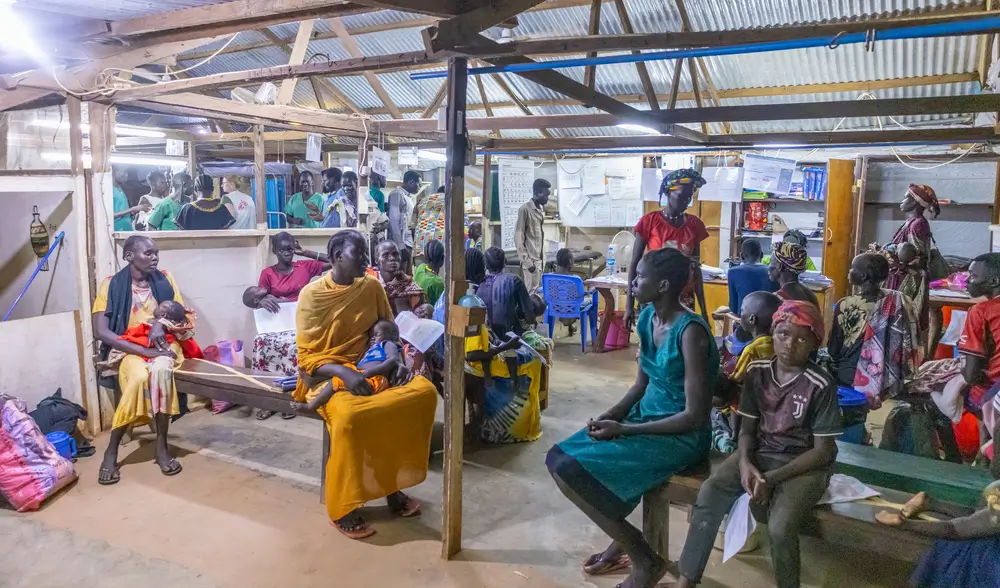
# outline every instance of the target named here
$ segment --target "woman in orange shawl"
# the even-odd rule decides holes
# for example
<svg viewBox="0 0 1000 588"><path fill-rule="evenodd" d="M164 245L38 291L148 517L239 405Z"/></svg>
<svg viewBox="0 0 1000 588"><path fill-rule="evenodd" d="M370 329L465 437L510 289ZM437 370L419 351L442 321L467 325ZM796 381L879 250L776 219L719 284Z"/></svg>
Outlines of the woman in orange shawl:
<svg viewBox="0 0 1000 588"><path fill-rule="evenodd" d="M306 286L300 293L297 312L297 342L300 379L293 396L297 402L310 401L330 380L338 391L318 412L326 423L330 437L330 451L325 480L325 502L332 524L345 535L354 539L367 538L375 533L356 510L370 500L386 497L392 512L405 517L419 515L420 504L400 491L425 481L437 399L434 385L423 376L414 376L409 381L373 395L371 383L361 376L355 364L369 347L369 330L380 319L393 320L393 314L385 291L376 279L365 274L367 263L367 242L359 232L351 230L336 233L327 244L332 271Z"/></svg>

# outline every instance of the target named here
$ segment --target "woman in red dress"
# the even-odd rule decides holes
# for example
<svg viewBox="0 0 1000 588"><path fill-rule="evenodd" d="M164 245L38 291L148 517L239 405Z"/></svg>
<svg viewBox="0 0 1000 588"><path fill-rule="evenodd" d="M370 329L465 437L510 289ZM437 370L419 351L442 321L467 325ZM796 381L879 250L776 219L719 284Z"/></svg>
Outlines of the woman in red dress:
<svg viewBox="0 0 1000 588"><path fill-rule="evenodd" d="M682 169L667 174L662 180L659 193L660 203L666 196L667 206L660 210L645 214L635 226L635 241L629 266L628 277L630 286L635 278L637 265L647 250L652 251L667 247L679 250L692 259L692 278L682 295L681 302L693 310L695 298L703 318L708 321L700 263L700 245L709 235L701 219L685 212L696 190L707 183L695 169ZM632 291L629 286L624 317L627 328L631 329L636 314Z"/></svg>

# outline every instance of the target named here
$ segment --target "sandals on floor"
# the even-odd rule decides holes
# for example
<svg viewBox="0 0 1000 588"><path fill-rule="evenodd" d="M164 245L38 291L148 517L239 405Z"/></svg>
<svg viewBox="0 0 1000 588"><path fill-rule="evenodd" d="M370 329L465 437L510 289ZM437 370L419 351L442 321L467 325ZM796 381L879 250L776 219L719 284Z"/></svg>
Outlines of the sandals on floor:
<svg viewBox="0 0 1000 588"><path fill-rule="evenodd" d="M256 420L262 420L260 421L266 420L275 414L275 411L270 411L262 409L258 409L255 416Z"/></svg>
<svg viewBox="0 0 1000 588"><path fill-rule="evenodd" d="M350 530L342 526L336 521L330 521L330 524L346 537L355 540L361 540L373 536L377 532L368 523L363 521L360 525L354 527Z"/></svg>
<svg viewBox="0 0 1000 588"><path fill-rule="evenodd" d="M173 476L179 474L183 468L179 462L175 459L171 459L166 469L160 468L162 474L166 476Z"/></svg>
<svg viewBox="0 0 1000 588"><path fill-rule="evenodd" d="M416 516L420 514L422 503L408 496L406 501L402 506L395 508L391 508L392 512L398 516L405 518Z"/></svg>
<svg viewBox="0 0 1000 588"><path fill-rule="evenodd" d="M631 567L631 561L628 555L624 554L615 560L601 560L603 552L592 555L584 561L583 568L585 573L592 576L596 576L608 574Z"/></svg>
<svg viewBox="0 0 1000 588"><path fill-rule="evenodd" d="M284 420L289 420L294 419L297 415L294 413L280 413L280 418Z"/></svg>
<svg viewBox="0 0 1000 588"><path fill-rule="evenodd" d="M117 484L120 480L120 470L116 467L112 470L108 470L102 467L99 473L98 483L101 485L112 485ZM100 474L105 473L111 474L108 479L101 479Z"/></svg>

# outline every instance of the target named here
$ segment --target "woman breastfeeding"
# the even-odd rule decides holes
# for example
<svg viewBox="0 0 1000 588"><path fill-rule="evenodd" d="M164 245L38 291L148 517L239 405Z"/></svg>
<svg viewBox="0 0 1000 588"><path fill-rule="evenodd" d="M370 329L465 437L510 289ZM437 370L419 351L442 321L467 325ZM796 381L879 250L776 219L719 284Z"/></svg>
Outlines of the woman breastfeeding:
<svg viewBox="0 0 1000 588"><path fill-rule="evenodd" d="M640 339L639 367L634 383L615 406L586 424L584 428L549 450L546 464L559 489L613 540L608 549L585 560L583 568L590 575L602 574L631 565L633 570L622 586L652 588L667 573L667 563L643 538L643 534L626 520L646 492L662 484L673 475L707 458L711 437L709 414L720 361L708 324L679 300L691 274L691 259L675 249L665 248L648 252L637 265L631 293L644 308L639 315L637 328Z"/></svg>
<svg viewBox="0 0 1000 588"><path fill-rule="evenodd" d="M296 402L311 401L330 383L336 391L331 399L317 411L324 420L330 434L330 454L326 469L325 502L331 522L341 533L353 539L363 539L375 533L356 510L367 502L385 497L391 510L400 517L419 515L420 503L403 494L402 490L423 482L426 477L437 397L433 384L422 376L411 376L401 369L390 380L390 388L373 394L372 384L358 371L356 364L368 348L371 328L381 319L393 320L393 313L384 289L375 278L364 273L368 264L366 240L358 231L346 230L335 234L328 243L328 254L332 267L331 271L302 289L297 310L297 340L300 380L293 395Z"/></svg>

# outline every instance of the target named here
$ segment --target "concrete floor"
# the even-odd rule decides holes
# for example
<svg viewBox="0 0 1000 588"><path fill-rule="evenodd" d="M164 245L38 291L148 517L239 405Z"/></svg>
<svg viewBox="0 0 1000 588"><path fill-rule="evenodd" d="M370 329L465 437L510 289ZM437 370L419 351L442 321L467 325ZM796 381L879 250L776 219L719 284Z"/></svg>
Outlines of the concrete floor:
<svg viewBox="0 0 1000 588"><path fill-rule="evenodd" d="M467 454L464 472L464 551L450 563L440 559L441 458L436 454L427 481L409 492L424 503L423 515L417 520L391 520L380 504L369 505L367 515L379 532L365 543L347 540L332 528L318 499L321 423L305 419L256 421L239 409L217 416L198 410L171 427L171 441L185 468L181 475L164 478L153 463L149 441L134 441L122 450L122 482L105 488L96 483L99 456L79 461L80 482L33 514L21 514L0 510L0 588L109 587L142 585L149 587L278 586L523 588L615 586L624 576L589 578L582 574L579 562L608 543L602 533L557 492L544 467L546 449L616 402L635 376L634 351L581 355L578 340L558 339L549 408L543 415L543 438L536 443L486 448ZM804 585L816 587L905 586L910 566L803 540ZM773 585L766 548L722 564L719 551L712 557L704 585L711 588ZM672 559L679 556L686 532L685 513L675 509L671 523Z"/></svg>

